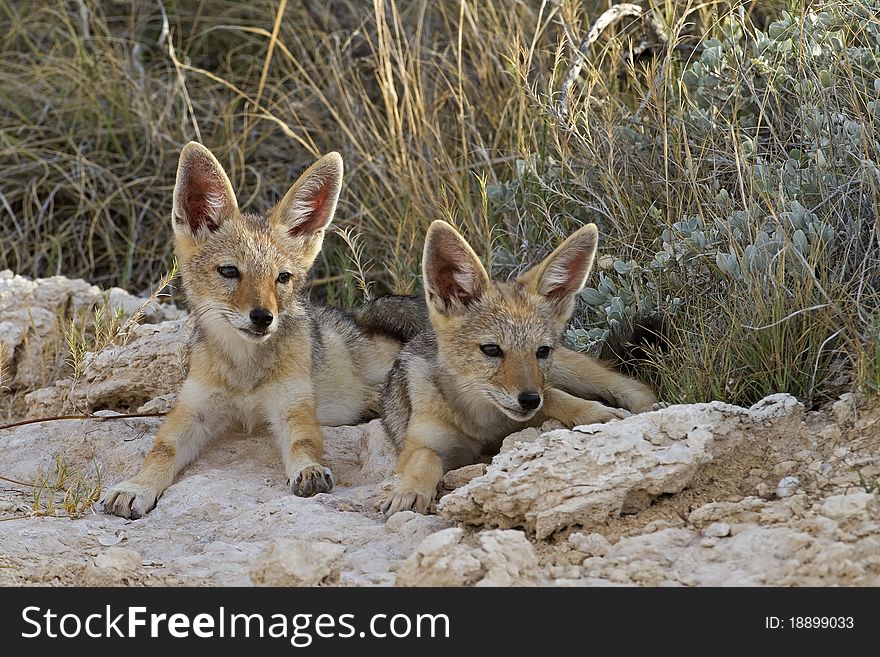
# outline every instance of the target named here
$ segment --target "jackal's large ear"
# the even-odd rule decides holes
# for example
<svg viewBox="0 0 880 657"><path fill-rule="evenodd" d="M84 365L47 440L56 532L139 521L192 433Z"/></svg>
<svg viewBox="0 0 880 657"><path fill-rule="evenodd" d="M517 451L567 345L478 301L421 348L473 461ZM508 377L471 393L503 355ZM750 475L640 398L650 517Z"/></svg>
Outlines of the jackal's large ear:
<svg viewBox="0 0 880 657"><path fill-rule="evenodd" d="M441 220L436 220L430 226L427 232L423 255L423 279L428 306L443 314L449 314L465 307L480 297L489 285L489 277L479 259L470 246L451 225Z"/></svg>
<svg viewBox="0 0 880 657"><path fill-rule="evenodd" d="M238 208L233 189L227 176L221 165L207 148L195 142L188 142L181 151L173 195L172 210L173 227L176 233L195 237L201 233L206 234L216 231L222 222L234 214Z"/></svg>
<svg viewBox="0 0 880 657"><path fill-rule="evenodd" d="M324 231L333 219L342 184L343 170L343 160L337 152L331 152L318 160L298 179L273 210L271 214L272 220L285 228L292 237L304 239L303 248L309 251L313 250L316 257L323 240Z"/></svg>
<svg viewBox="0 0 880 657"><path fill-rule="evenodd" d="M582 289L592 268L598 241L598 230L595 224L587 224L570 236L539 264L530 269L518 278L518 282L530 290L559 303L561 310L561 314L572 313L574 295Z"/></svg>

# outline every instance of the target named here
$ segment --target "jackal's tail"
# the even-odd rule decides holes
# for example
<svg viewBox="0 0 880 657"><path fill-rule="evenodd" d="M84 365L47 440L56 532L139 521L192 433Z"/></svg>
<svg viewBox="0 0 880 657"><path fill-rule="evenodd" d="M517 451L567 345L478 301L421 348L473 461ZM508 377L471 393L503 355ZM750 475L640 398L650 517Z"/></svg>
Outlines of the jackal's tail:
<svg viewBox="0 0 880 657"><path fill-rule="evenodd" d="M353 310L354 319L358 326L369 333L378 334L388 336L403 342L407 342L424 330L429 327L429 322L427 308L424 298L420 296L388 295L371 301Z"/></svg>
<svg viewBox="0 0 880 657"><path fill-rule="evenodd" d="M666 317L659 313L652 313L638 316L630 322L616 326L602 345L599 357L626 374L633 375L639 362L647 360L651 353L664 353L669 350L668 327Z"/></svg>

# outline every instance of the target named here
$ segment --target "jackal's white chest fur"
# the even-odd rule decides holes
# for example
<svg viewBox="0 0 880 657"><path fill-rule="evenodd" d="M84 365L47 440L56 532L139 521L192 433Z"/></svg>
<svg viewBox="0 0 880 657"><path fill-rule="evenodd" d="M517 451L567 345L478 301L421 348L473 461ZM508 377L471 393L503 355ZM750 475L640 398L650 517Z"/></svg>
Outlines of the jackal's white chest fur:
<svg viewBox="0 0 880 657"><path fill-rule="evenodd" d="M250 432L279 421L295 408L306 406L313 408L319 424L329 426L353 424L359 421L378 393L381 380L369 382L354 362L342 337L331 333L325 336L323 363L316 369L313 365L313 349L306 331L276 335L262 344L248 341L226 331L210 331L195 345L193 352L193 372L202 389L199 396L210 394L218 412Z"/></svg>

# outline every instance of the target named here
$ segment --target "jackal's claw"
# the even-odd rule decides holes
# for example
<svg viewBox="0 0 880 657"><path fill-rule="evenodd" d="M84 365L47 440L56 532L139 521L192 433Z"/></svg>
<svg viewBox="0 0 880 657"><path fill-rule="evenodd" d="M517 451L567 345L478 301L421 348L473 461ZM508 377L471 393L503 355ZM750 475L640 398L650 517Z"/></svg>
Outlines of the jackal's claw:
<svg viewBox="0 0 880 657"><path fill-rule="evenodd" d="M149 486L145 486L129 480L122 482L108 491L104 496L100 503L103 507L105 513L116 515L124 518L135 519L141 518L155 508L159 494Z"/></svg>
<svg viewBox="0 0 880 657"><path fill-rule="evenodd" d="M291 492L300 497L310 497L318 493L323 493L330 492L334 486L331 470L318 464L315 464L304 468L295 474L288 482Z"/></svg>
<svg viewBox="0 0 880 657"><path fill-rule="evenodd" d="M391 496L382 506L380 510L386 518L399 511L411 510L421 514L427 514L432 501L432 496L414 491L405 489L396 489Z"/></svg>

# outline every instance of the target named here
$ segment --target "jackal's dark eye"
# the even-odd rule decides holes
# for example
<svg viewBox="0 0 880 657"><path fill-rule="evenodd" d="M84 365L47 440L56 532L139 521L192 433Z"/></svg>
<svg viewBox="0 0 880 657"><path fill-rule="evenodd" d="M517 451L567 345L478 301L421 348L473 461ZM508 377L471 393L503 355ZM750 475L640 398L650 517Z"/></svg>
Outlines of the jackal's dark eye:
<svg viewBox="0 0 880 657"><path fill-rule="evenodd" d="M545 345L538 348L536 352L536 357L539 359L545 359L549 357L551 352L551 347Z"/></svg>
<svg viewBox="0 0 880 657"><path fill-rule="evenodd" d="M230 265L220 266L217 270L220 275L225 278L231 279L240 278L240 273L237 267Z"/></svg>
<svg viewBox="0 0 880 657"><path fill-rule="evenodd" d="M482 353L489 357L498 358L503 356L503 352L500 346L496 344L491 343L487 344L480 345L480 349Z"/></svg>
<svg viewBox="0 0 880 657"><path fill-rule="evenodd" d="M278 274L277 282L281 284L286 284L290 281L291 277L291 273L285 271Z"/></svg>

